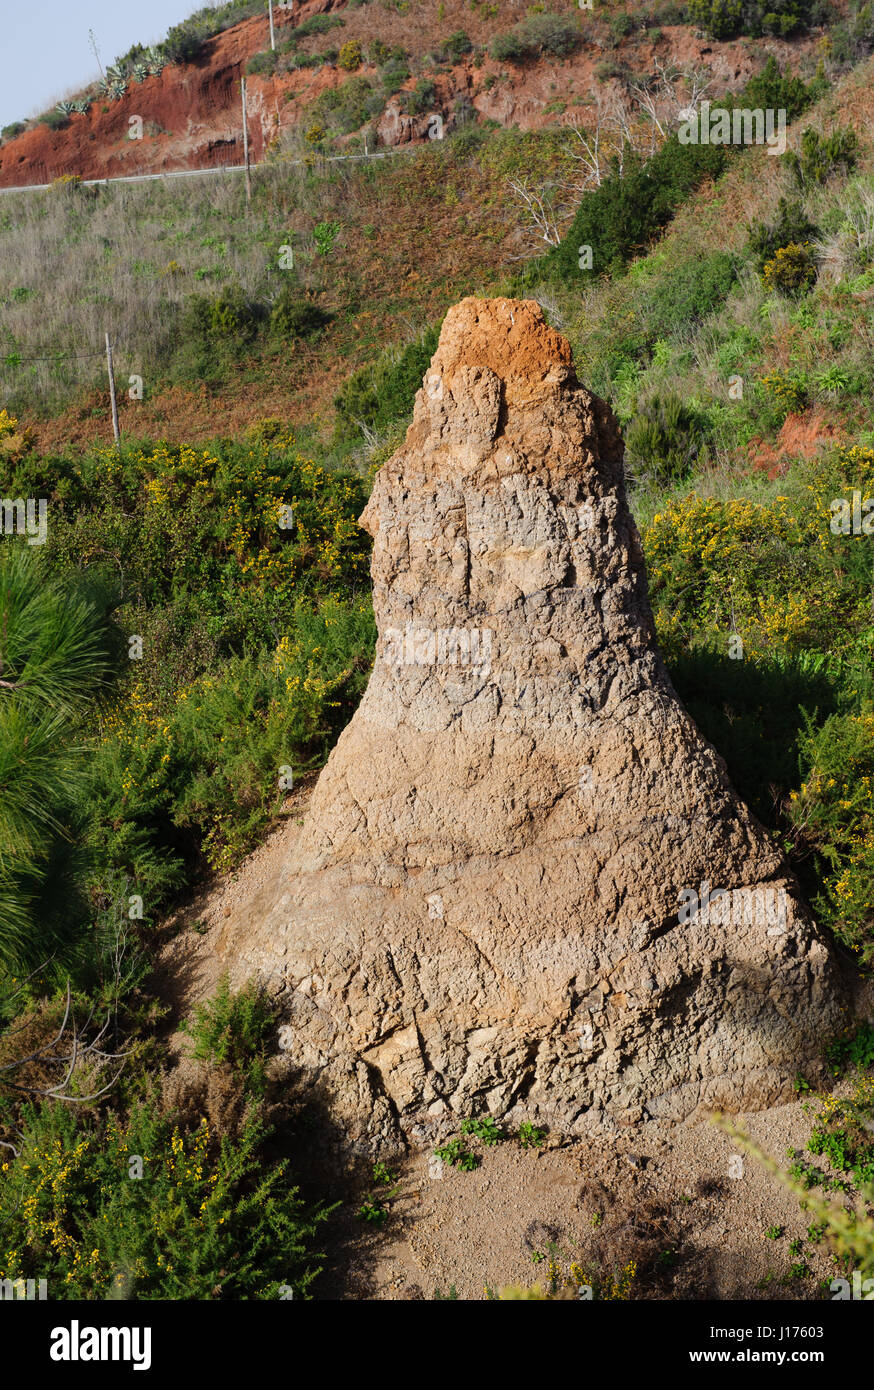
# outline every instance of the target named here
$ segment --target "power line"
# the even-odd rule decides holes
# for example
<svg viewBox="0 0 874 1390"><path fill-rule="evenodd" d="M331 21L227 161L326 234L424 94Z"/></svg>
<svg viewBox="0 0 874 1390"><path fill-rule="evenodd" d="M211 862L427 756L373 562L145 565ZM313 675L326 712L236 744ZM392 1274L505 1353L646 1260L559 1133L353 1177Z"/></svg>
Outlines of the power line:
<svg viewBox="0 0 874 1390"><path fill-rule="evenodd" d="M15 352L8 354L0 359L0 365L10 367L22 365L31 362L83 360L105 355L100 351L88 353L70 354L56 354L40 356L32 356L24 357Z"/></svg>

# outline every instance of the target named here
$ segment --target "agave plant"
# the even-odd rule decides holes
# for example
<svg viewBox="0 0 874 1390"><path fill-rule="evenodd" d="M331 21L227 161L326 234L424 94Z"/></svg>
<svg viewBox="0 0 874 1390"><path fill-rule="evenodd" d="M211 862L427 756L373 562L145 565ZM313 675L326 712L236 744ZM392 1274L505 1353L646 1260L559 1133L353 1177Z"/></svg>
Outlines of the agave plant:
<svg viewBox="0 0 874 1390"><path fill-rule="evenodd" d="M105 77L100 77L97 84L100 95L108 95L111 87Z"/></svg>
<svg viewBox="0 0 874 1390"><path fill-rule="evenodd" d="M68 100L61 100L56 104L56 109L62 116L69 116L76 108L74 103Z"/></svg>
<svg viewBox="0 0 874 1390"><path fill-rule="evenodd" d="M160 50L154 47L150 47L146 52L145 59L148 69L149 75L159 75L163 70L166 65L166 61Z"/></svg>
<svg viewBox="0 0 874 1390"><path fill-rule="evenodd" d="M134 80L138 83L142 83L149 75L149 66L144 62L139 62L134 65L132 73Z"/></svg>
<svg viewBox="0 0 874 1390"><path fill-rule="evenodd" d="M127 81L123 78L113 82L110 87L109 92L110 97L114 100L118 100L126 95L128 87Z"/></svg>
<svg viewBox="0 0 874 1390"><path fill-rule="evenodd" d="M126 75L124 70L121 66L111 65L106 68L106 76L110 83L113 84L124 80Z"/></svg>
<svg viewBox="0 0 874 1390"><path fill-rule="evenodd" d="M72 110L81 114L87 113L90 108L91 102L87 99L79 99L72 103Z"/></svg>

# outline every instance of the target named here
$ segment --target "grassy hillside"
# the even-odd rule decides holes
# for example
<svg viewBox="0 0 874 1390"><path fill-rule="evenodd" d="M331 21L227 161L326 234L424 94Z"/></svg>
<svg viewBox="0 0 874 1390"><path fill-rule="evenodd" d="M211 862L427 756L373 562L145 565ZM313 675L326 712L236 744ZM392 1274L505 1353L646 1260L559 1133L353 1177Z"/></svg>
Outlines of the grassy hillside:
<svg viewBox="0 0 874 1390"><path fill-rule="evenodd" d="M672 136L635 155L609 138L600 182L580 192L579 140L568 129L506 130L471 121L447 137L369 164L292 164L289 148L257 175L251 210L234 182L90 190L66 181L43 195L0 202L0 492L50 502L49 541L0 575L5 840L0 846L0 1022L18 1021L29 1044L21 1091L0 1090L0 1137L13 1153L0 1194L0 1277L43 1272L45 1259L70 1296L105 1296L117 1279L143 1296L175 1297L195 1279L198 1297L274 1297L284 1275L268 1249L290 1249L295 1297L311 1286L323 1205L302 1202L281 1161L307 1149L306 1119L280 1106L264 1071L274 1020L263 997L221 995L191 1026L198 1057L216 1076L162 1081L158 993L149 978L159 923L192 885L237 865L276 820L292 782L322 763L365 688L374 646L366 538L356 525L374 471L401 438L445 308L467 292L532 295L572 343L580 379L611 402L625 429L631 505L641 528L659 639L681 699L726 760L731 778L799 872L819 920L861 970L874 959L874 528L863 523L874 495L874 175L870 6L851 5L793 83L771 66L740 101L793 104L788 152L684 147ZM64 1016L68 978L81 1016L107 1016L133 1051L120 1086L69 1114L43 1095L56 1063L46 1047ZM775 42L823 18L813 4L721 6L692 0L696 22ZM108 405L97 352L104 327L113 327L119 388L141 375L143 400L122 399L122 447L107 443ZM107 1173L134 1146L158 1155L162 1184L144 1205L119 1197ZM75 650L100 651L99 689L78 689L75 664L53 663L51 642L27 646L29 614L51 633L73 631ZM21 780L35 718L57 778L56 812L37 814L38 788ZM505 27L506 63L522 63L545 12L537 6ZM96 1041L77 1094L97 1093L114 1075ZM619 46L638 33L627 7L613 6L599 21ZM65 717L42 724L35 669ZM221 1281L235 1247L252 1253L226 1287ZM24 1055L12 1034L0 1038L0 1065ZM166 1192L179 1184L184 1196L164 1214ZM816 1142L833 1143L833 1111ZM846 1170L866 1173L867 1149Z"/></svg>

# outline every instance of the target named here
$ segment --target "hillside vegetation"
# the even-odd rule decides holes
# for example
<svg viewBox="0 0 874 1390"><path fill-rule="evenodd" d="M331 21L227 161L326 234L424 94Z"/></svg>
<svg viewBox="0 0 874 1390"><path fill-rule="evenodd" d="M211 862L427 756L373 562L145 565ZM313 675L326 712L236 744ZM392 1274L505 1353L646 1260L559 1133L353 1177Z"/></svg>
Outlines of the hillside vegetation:
<svg viewBox="0 0 874 1390"><path fill-rule="evenodd" d="M116 1281L136 1296L272 1297L284 1281L305 1296L316 1273L324 1201L302 1197L285 1168L306 1145L306 1119L277 1105L264 1067L274 1022L263 997L221 998L190 1026L217 1079L160 1083L159 1002L149 975L161 920L193 885L236 866L276 821L294 781L323 762L362 694L374 652L366 535L356 525L375 470L400 442L447 306L468 292L536 297L572 345L581 382L610 401L624 427L631 504L642 533L658 638L681 699L801 878L819 920L861 969L874 960L874 525L874 247L873 6L694 0L688 5L605 6L602 92L628 105L629 123L606 122L598 178L580 174L580 137L566 127L519 131L467 118L445 137L367 164L324 162L354 117L326 99L315 139L302 130L256 174L251 210L239 182L88 189L74 180L0 200L0 492L49 502L47 545L2 537L0 604L3 842L0 846L0 1020L24 1031L0 1039L0 1061L20 1089L0 1086L0 1135L8 1153L0 1195L0 1278L52 1273L68 1296L104 1297ZM634 83L635 40L691 20L718 42L810 40L796 74L764 60L738 104L786 106L792 117L787 154L681 144L667 120L656 138ZM503 26L487 3L469 9L492 33L440 33L437 68L484 54L508 67L570 61L581 12L571 5L535 6ZM70 1003L80 1017L111 1020L71 1082L83 1105L67 1110L51 1088L65 1073L50 1045ZM154 1152L162 1184L109 1197L104 1177L121 1152ZM114 333L124 439L113 448L98 344L107 325ZM211 25L248 17L251 4L173 30L176 59L191 60ZM360 64L340 26L309 30L354 80ZM303 67L301 39L259 67ZM387 51L378 67L384 87L409 59ZM421 53L400 84L432 80ZM132 1053L116 1088L114 1058L125 1042ZM224 1283L231 1247L251 1254ZM688 97L689 74L674 76L678 103Z"/></svg>

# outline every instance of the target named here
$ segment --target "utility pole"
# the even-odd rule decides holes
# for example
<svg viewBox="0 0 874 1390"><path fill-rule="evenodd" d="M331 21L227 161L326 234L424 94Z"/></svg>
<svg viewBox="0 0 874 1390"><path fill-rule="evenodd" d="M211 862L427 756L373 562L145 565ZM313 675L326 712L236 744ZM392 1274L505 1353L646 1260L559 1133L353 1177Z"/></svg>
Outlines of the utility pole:
<svg viewBox="0 0 874 1390"><path fill-rule="evenodd" d="M273 0L268 0L269 12L271 50L275 51L276 46L275 41L273 5Z"/></svg>
<svg viewBox="0 0 874 1390"><path fill-rule="evenodd" d="M251 205L251 184L249 150L247 114L246 85L246 80L242 77L241 82L244 149L245 176L247 205Z"/></svg>
<svg viewBox="0 0 874 1390"><path fill-rule="evenodd" d="M111 340L108 330L105 334L106 351L109 381L114 438L117 445L120 438L120 434L116 393L114 375Z"/></svg>

